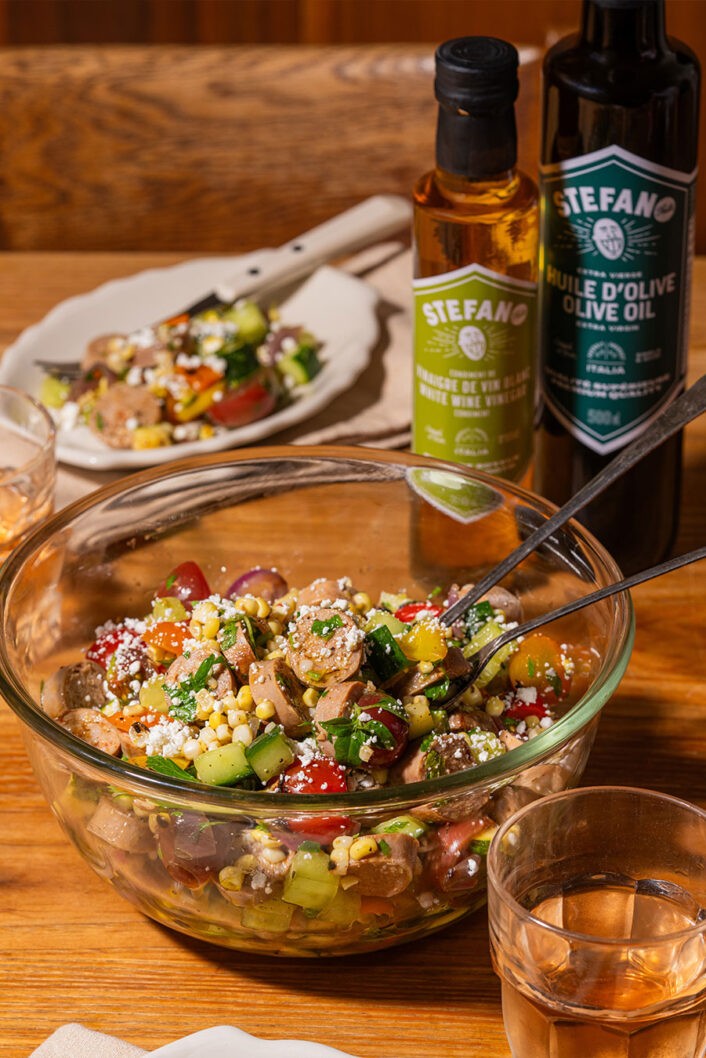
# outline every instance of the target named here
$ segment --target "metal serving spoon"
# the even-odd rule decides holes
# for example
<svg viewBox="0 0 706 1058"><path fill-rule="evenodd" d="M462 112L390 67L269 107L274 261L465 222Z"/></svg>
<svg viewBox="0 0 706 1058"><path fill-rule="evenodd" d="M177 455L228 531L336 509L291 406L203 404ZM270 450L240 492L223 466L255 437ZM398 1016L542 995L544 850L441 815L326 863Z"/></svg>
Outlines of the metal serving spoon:
<svg viewBox="0 0 706 1058"><path fill-rule="evenodd" d="M478 677L492 657L501 649L518 638L546 624L575 612L615 594L699 560L706 558L706 545L686 553L672 558L617 582L612 583L549 612L543 613L516 626L507 630L484 646L468 659L472 669L464 679L462 687L457 684L453 697L442 704L446 711Z"/></svg>
<svg viewBox="0 0 706 1058"><path fill-rule="evenodd" d="M634 442L620 451L616 457L565 504L533 532L514 550L445 611L439 619L444 625L451 625L525 558L555 533L572 517L645 456L706 409L706 375L704 375L671 404ZM635 575L646 580L677 567L665 564ZM676 560L678 565L697 560L701 556L697 551ZM626 581L610 589L607 594L631 585ZM632 583L641 583L639 579Z"/></svg>

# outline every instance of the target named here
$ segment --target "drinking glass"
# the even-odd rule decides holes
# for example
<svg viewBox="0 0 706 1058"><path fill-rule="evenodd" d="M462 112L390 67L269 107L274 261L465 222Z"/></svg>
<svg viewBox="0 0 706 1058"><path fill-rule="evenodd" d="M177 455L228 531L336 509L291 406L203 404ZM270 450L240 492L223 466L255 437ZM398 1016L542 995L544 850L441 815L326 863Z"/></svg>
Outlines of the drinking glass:
<svg viewBox="0 0 706 1058"><path fill-rule="evenodd" d="M48 515L53 507L56 476L55 445L55 428L49 413L29 395L12 387L0 386L0 565L28 531Z"/></svg>
<svg viewBox="0 0 706 1058"><path fill-rule="evenodd" d="M494 837L488 856L488 903L492 960L501 981L504 1024L514 1058L704 1058L706 1043L706 813L691 804L654 791L620 787L591 787L563 792L531 803L507 820Z"/></svg>

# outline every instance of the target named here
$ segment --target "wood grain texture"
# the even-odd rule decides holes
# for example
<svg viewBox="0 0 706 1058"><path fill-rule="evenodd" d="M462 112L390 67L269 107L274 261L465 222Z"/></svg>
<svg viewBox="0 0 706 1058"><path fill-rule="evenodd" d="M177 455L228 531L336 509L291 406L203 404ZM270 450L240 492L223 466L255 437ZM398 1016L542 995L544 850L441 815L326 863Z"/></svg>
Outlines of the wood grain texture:
<svg viewBox="0 0 706 1058"><path fill-rule="evenodd" d="M60 832L40 794L25 757L17 720L0 704L0 819L0 1058L25 1058L54 1028L70 1019L152 1049L180 1036L220 1023L231 1023L262 1037L297 1036L327 1043L364 1058L508 1058L501 1018L499 988L490 964L485 916L481 912L425 941L374 955L335 960L274 960L230 952L182 937L145 919L90 871ZM706 562L634 590L637 630L634 654L624 680L604 711L584 782L642 784L706 805L706 722L705 679ZM59 299L88 289L106 278L178 261L178 255L56 254L0 254L0 348ZM706 418L686 428L684 489L679 551L702 544L706 517ZM692 379L706 371L706 258L696 260L690 369Z"/></svg>
<svg viewBox="0 0 706 1058"><path fill-rule="evenodd" d="M162 47L0 49L0 245L14 250L243 250L280 243L373 193L396 192L409 196L414 180L432 165L436 116L432 82L432 46L380 46L367 47L197 48ZM533 64L524 69L520 109L523 165L533 166L536 158L538 66Z"/></svg>

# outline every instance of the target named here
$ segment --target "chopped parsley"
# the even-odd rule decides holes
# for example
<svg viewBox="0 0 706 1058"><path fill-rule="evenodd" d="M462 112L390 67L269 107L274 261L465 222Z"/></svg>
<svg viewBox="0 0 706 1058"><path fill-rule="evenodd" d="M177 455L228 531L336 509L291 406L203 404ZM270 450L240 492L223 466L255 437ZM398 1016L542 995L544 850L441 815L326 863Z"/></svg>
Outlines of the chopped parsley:
<svg viewBox="0 0 706 1058"><path fill-rule="evenodd" d="M194 775L182 768L171 759L159 756L147 756L146 765L150 770L168 777L177 778L189 781L197 781Z"/></svg>
<svg viewBox="0 0 706 1058"><path fill-rule="evenodd" d="M163 684L163 688L170 700L169 715L188 723L193 722L196 717L198 705L196 699L196 693L205 688L212 669L220 660L218 655L213 654L204 659L199 666L196 672L175 684Z"/></svg>
<svg viewBox="0 0 706 1058"><path fill-rule="evenodd" d="M311 627L311 632L315 635L325 640L331 639L337 629L343 626L343 621L339 614L335 614L323 620L313 620Z"/></svg>

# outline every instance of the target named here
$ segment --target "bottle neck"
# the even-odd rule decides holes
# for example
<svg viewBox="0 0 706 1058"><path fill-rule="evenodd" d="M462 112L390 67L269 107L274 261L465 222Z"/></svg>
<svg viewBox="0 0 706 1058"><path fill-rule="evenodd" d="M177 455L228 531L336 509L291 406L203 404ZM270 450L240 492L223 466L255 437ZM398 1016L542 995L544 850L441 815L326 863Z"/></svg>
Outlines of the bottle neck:
<svg viewBox="0 0 706 1058"><path fill-rule="evenodd" d="M668 50L665 28L664 0L644 0L640 2L601 0L584 0L582 16L581 41L585 45L598 51L615 51L625 55L631 54L646 57L663 53Z"/></svg>
<svg viewBox="0 0 706 1058"><path fill-rule="evenodd" d="M511 176L517 162L517 137L514 106L482 113L465 113L439 105L436 144L436 166L446 172L473 182L495 179L500 174Z"/></svg>

